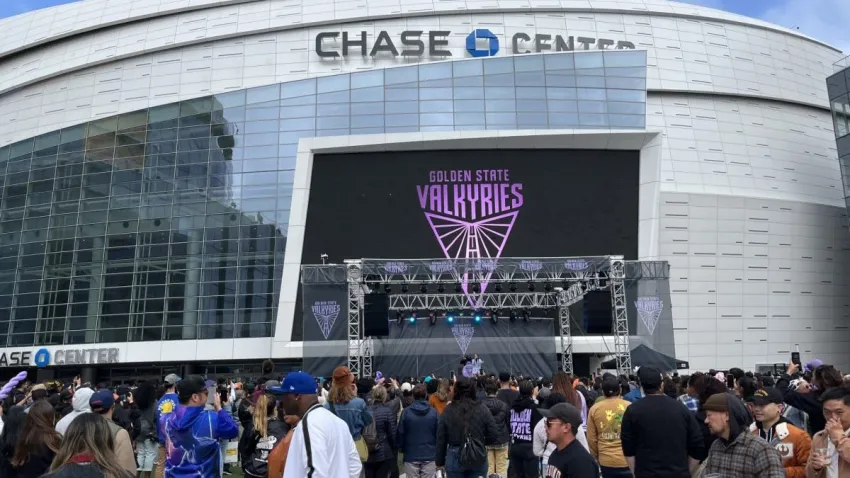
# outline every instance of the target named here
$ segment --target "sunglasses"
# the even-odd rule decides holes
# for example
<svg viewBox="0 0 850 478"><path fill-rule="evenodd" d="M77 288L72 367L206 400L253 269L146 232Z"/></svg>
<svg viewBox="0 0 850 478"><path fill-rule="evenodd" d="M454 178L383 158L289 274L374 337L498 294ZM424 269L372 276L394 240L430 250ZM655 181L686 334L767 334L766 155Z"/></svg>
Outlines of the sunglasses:
<svg viewBox="0 0 850 478"><path fill-rule="evenodd" d="M559 420L555 419L546 419L545 421L545 425L547 429L551 427L554 424L562 424L564 423Z"/></svg>

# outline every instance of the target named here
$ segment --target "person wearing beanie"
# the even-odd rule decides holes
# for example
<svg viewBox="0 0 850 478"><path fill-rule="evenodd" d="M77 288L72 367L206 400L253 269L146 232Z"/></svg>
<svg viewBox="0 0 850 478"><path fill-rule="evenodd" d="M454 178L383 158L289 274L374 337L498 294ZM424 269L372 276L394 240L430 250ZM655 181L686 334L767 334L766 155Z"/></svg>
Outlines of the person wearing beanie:
<svg viewBox="0 0 850 478"><path fill-rule="evenodd" d="M749 432L750 421L747 409L738 397L728 392L714 394L702 405L707 416L705 421L712 433L718 438L712 445L706 460L705 475L732 476L739 478L782 478L786 476L779 454L768 442Z"/></svg>
<svg viewBox="0 0 850 478"><path fill-rule="evenodd" d="M704 454L704 442L699 426L693 413L675 399L669 397L661 391L662 377L659 370L649 367L641 367L638 372L638 378L645 396L627 407L622 419L621 430L621 438L623 454L629 467L636 478L690 478L691 472L699 465L699 460Z"/></svg>
<svg viewBox="0 0 850 478"><path fill-rule="evenodd" d="M805 478L805 467L811 451L811 439L805 431L793 425L782 416L782 412L784 405L783 396L778 390L772 387L766 387L755 392L749 400L752 404L755 421L750 427L750 432L764 439L779 452L786 474L787 478Z"/></svg>

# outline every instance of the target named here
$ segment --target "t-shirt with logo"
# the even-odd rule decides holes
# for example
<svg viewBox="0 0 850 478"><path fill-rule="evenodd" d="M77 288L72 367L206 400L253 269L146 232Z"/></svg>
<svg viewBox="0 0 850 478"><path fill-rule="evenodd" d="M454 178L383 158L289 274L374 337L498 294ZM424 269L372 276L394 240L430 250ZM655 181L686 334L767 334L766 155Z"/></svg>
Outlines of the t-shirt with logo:
<svg viewBox="0 0 850 478"><path fill-rule="evenodd" d="M157 402L156 415L158 438L160 444L165 445L165 435L163 425L163 423L169 414L173 413L176 409L179 402L177 393L167 393Z"/></svg>
<svg viewBox="0 0 850 478"><path fill-rule="evenodd" d="M547 467L544 476L546 478L599 478L599 469L597 464L593 458L581 444L577 440L573 440L570 444L560 450L556 449L549 458Z"/></svg>

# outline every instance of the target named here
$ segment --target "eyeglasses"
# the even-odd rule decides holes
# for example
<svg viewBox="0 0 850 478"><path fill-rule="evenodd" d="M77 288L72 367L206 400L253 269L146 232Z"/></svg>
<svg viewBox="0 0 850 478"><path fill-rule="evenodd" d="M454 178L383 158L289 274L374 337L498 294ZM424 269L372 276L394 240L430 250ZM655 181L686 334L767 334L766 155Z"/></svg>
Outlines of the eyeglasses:
<svg viewBox="0 0 850 478"><path fill-rule="evenodd" d="M559 420L555 419L547 419L546 418L545 425L547 429L551 427L554 424L559 423L557 424L561 424L563 423Z"/></svg>

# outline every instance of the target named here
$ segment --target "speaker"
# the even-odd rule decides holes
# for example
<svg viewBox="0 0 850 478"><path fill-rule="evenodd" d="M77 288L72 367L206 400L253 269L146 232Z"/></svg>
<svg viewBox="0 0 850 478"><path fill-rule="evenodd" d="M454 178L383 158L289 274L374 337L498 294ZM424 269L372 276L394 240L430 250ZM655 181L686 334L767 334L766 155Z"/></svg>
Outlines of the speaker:
<svg viewBox="0 0 850 478"><path fill-rule="evenodd" d="M379 294L373 293L364 295L363 333L364 337L385 337L389 335L389 296L386 294Z"/></svg>
<svg viewBox="0 0 850 478"><path fill-rule="evenodd" d="M586 294L583 299L583 317L584 327L587 334L612 334L612 320L611 298L610 291L606 290L600 291L593 291Z"/></svg>

